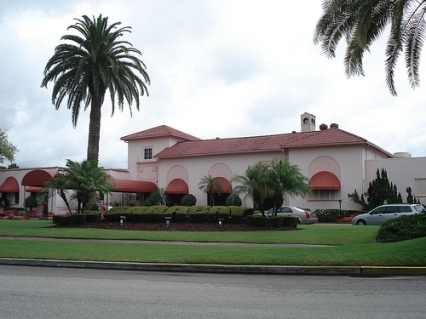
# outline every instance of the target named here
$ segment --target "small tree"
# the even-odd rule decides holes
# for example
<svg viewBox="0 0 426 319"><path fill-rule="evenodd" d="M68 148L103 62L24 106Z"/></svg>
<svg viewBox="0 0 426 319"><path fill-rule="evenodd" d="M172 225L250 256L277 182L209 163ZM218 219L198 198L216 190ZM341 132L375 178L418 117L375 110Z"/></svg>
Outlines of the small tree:
<svg viewBox="0 0 426 319"><path fill-rule="evenodd" d="M0 129L0 163L3 163L5 158L6 159L11 162L15 159L15 155L18 151L17 147L10 143L8 139L7 130L3 129Z"/></svg>
<svg viewBox="0 0 426 319"><path fill-rule="evenodd" d="M398 193L397 187L393 183L389 182L386 170L381 168L381 170L377 169L376 175L376 179L369 183L369 187L367 191L367 200L364 199L363 194L360 198L356 190L353 194L348 194L348 197L356 203L360 204L363 210L370 210L385 203L402 203L402 197L400 193Z"/></svg>
<svg viewBox="0 0 426 319"><path fill-rule="evenodd" d="M108 182L110 175L104 172L102 168L98 167L96 160L89 161L75 162L68 159L67 161L66 168L62 168L47 184L49 188L55 188L65 202L70 212L71 210L64 190L70 189L73 190L73 194L69 198L77 200L78 208L77 206L78 213L84 213L84 211L88 205L90 203L97 199L99 193L105 193L113 189L113 185Z"/></svg>
<svg viewBox="0 0 426 319"><path fill-rule="evenodd" d="M145 205L147 206L158 205L164 205L166 200L166 198L163 187L152 192L149 196L145 201Z"/></svg>
<svg viewBox="0 0 426 319"><path fill-rule="evenodd" d="M210 195L212 206L214 206L214 198L213 193L220 194L222 191L222 185L219 179L217 179L209 175L207 176L203 176L200 180L198 184L198 188L206 193L209 193Z"/></svg>

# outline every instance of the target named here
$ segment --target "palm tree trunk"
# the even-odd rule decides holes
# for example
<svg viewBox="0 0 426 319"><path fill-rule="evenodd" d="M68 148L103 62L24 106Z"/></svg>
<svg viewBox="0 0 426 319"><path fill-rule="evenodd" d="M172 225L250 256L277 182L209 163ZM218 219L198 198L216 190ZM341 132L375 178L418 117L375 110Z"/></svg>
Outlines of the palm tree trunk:
<svg viewBox="0 0 426 319"><path fill-rule="evenodd" d="M87 156L87 160L95 160L98 164L99 160L99 148L100 136L101 118L101 114L102 98L93 96L92 98L90 114L89 132L88 141Z"/></svg>

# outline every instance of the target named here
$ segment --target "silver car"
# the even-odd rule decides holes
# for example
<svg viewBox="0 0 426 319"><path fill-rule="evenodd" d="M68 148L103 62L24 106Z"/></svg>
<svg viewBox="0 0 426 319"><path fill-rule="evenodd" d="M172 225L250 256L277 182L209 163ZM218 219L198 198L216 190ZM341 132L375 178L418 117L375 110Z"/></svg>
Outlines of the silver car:
<svg viewBox="0 0 426 319"><path fill-rule="evenodd" d="M379 206L367 213L362 214L355 216L352 220L352 225L380 225L388 220L400 217L406 215L410 215L422 213L426 213L425 209L422 205L418 204L387 204L385 205Z"/></svg>
<svg viewBox="0 0 426 319"><path fill-rule="evenodd" d="M277 216L290 216L297 217L298 219L298 223L301 224L314 224L318 222L318 219L315 213L307 210L296 207L284 206L283 206L278 209ZM273 208L265 212L266 217L267 216L273 216Z"/></svg>

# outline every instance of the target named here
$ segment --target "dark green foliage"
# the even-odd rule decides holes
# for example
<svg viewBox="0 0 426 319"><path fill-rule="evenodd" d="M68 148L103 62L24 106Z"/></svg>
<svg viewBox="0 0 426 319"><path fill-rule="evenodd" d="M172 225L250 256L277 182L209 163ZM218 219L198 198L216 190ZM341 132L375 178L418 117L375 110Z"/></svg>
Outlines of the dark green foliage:
<svg viewBox="0 0 426 319"><path fill-rule="evenodd" d="M30 196L25 199L25 204L24 202L25 207L29 207L30 209L30 210L36 207L37 207L38 203L38 202L35 197L31 196Z"/></svg>
<svg viewBox="0 0 426 319"><path fill-rule="evenodd" d="M207 221L207 214L210 208L210 206L206 206L201 205L197 206L191 206L188 212L188 218L190 222L203 222Z"/></svg>
<svg viewBox="0 0 426 319"><path fill-rule="evenodd" d="M315 212L318 218L318 222L323 223L333 223L337 220L347 216L349 216L348 211L336 209L322 209L320 210L316 210Z"/></svg>
<svg viewBox="0 0 426 319"><path fill-rule="evenodd" d="M86 211L86 222L95 222L99 221L101 213L100 212L90 211Z"/></svg>
<svg viewBox="0 0 426 319"><path fill-rule="evenodd" d="M246 217L245 213L249 210L251 211L251 215L255 211L246 207L238 206L229 206L230 212L230 217L229 222L234 223L243 223L241 222L245 221Z"/></svg>
<svg viewBox="0 0 426 319"><path fill-rule="evenodd" d="M152 221L152 211L147 208L149 207L143 206L139 207L136 207L131 209L131 221L134 222L148 222Z"/></svg>
<svg viewBox="0 0 426 319"><path fill-rule="evenodd" d="M165 213L168 208L167 206L156 205L154 206L150 206L146 209L146 213L152 213L152 217L153 221L155 221L160 222L165 221L164 217L173 217L169 214L165 214Z"/></svg>
<svg viewBox="0 0 426 319"><path fill-rule="evenodd" d="M186 221L187 219L189 208L188 206L172 206L168 208L165 213L166 216L171 216L173 221Z"/></svg>
<svg viewBox="0 0 426 319"><path fill-rule="evenodd" d="M74 225L80 225L85 223L86 221L86 214L72 214L74 215L70 215L70 223Z"/></svg>
<svg viewBox="0 0 426 319"><path fill-rule="evenodd" d="M182 197L181 204L183 206L189 206L189 207L197 205L196 204L196 197L194 195L190 194L187 194Z"/></svg>
<svg viewBox="0 0 426 319"><path fill-rule="evenodd" d="M242 201L238 194L232 193L228 196L228 197L226 201L226 205L229 206L242 206Z"/></svg>
<svg viewBox="0 0 426 319"><path fill-rule="evenodd" d="M108 211L103 214L105 221L110 222L115 222L120 221L120 216L123 214L119 212L112 212Z"/></svg>
<svg viewBox="0 0 426 319"><path fill-rule="evenodd" d="M225 206L213 206L208 210L207 215L208 220L214 222L219 218L224 218L228 219L230 216L230 211L229 207Z"/></svg>
<svg viewBox="0 0 426 319"><path fill-rule="evenodd" d="M104 214L107 213L124 213L126 210L131 209L134 207L132 206L114 206L116 207L112 207L111 209L104 213Z"/></svg>
<svg viewBox="0 0 426 319"><path fill-rule="evenodd" d="M284 216L283 219L282 227L285 228L297 228L298 223L299 221L297 217L288 216Z"/></svg>
<svg viewBox="0 0 426 319"><path fill-rule="evenodd" d="M281 216L275 216L267 218L266 225L264 225L268 228L280 228L280 230L283 226L283 217Z"/></svg>
<svg viewBox="0 0 426 319"><path fill-rule="evenodd" d="M378 240L381 242L394 242L418 238L422 237L426 237L426 214L414 214L416 215L403 216L395 219L389 220L383 224L381 226L378 233Z"/></svg>
<svg viewBox="0 0 426 319"><path fill-rule="evenodd" d="M162 189L157 189L150 194L148 198L146 198L144 204L146 205L144 206L163 205L165 201L164 199L165 197L163 193L162 194Z"/></svg>
<svg viewBox="0 0 426 319"><path fill-rule="evenodd" d="M363 195L359 196L356 190L353 194L348 194L348 197L354 201L362 206L362 209L368 211L376 207L384 204L385 202L390 204L393 203L402 203L402 197L400 193L398 193L396 185L393 185L388 179L386 170L384 169L381 170L377 169L376 175L376 179L369 183L369 187L367 191L367 200L365 200Z"/></svg>
<svg viewBox="0 0 426 319"><path fill-rule="evenodd" d="M53 223L59 226L65 226L70 224L70 215L53 215L52 220Z"/></svg>
<svg viewBox="0 0 426 319"><path fill-rule="evenodd" d="M264 227L266 226L267 220L268 218L261 215L250 215L248 218L248 220L251 225L260 227Z"/></svg>

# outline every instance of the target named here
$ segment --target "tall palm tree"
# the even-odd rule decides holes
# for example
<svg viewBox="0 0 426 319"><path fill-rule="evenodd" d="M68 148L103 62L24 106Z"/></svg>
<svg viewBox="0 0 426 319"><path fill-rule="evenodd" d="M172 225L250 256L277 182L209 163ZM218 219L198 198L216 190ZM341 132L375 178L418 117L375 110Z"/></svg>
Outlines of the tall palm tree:
<svg viewBox="0 0 426 319"><path fill-rule="evenodd" d="M214 193L219 194L221 193L223 188L222 187L221 181L215 178L210 175L206 176L203 176L200 180L198 184L198 189L210 194L210 195L212 206L214 206Z"/></svg>
<svg viewBox="0 0 426 319"><path fill-rule="evenodd" d="M414 88L419 85L419 69L420 57L426 29L426 25L424 17L426 13L426 1L422 0L323 0L323 14L317 23L314 36L314 43L321 43L324 53L329 57L335 57L336 46L343 37L347 40L347 47L344 61L347 76L364 75L363 64L363 55L389 24L390 26L390 34L387 42L385 67L386 75L386 82L392 94L396 95L394 80L394 70L401 52L405 51L405 62L410 84Z"/></svg>
<svg viewBox="0 0 426 319"><path fill-rule="evenodd" d="M56 46L54 54L47 63L44 70L44 77L41 86L46 88L50 80L54 82L52 97L52 102L58 110L64 98L68 95L67 108L71 109L73 126L76 127L82 103L85 111L90 106L90 117L87 158L98 163L101 119L101 108L108 90L111 98L113 116L115 109L115 103L117 98L119 110L123 110L124 102L129 104L130 114L132 115L131 103L135 102L137 111L140 103L139 95L148 94L146 83L150 85L150 78L145 70L147 66L137 57L142 53L137 49L132 47L130 42L118 40L126 32L131 32L130 27L117 28L122 22L118 22L108 25L108 18L100 16L92 19L85 15L80 19L75 19L77 23L67 28L77 30L81 35L65 35L60 38L68 42Z"/></svg>

